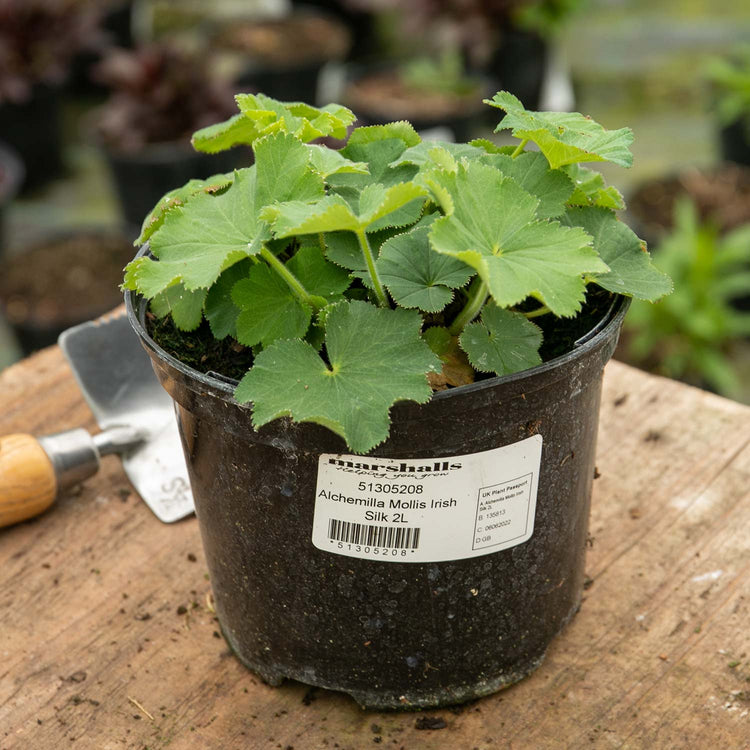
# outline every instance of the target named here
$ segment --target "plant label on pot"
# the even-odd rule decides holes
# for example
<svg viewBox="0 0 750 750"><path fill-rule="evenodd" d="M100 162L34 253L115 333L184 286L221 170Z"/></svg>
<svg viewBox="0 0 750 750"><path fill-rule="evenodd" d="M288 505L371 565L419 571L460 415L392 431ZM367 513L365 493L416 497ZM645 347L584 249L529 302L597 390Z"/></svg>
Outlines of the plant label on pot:
<svg viewBox="0 0 750 750"><path fill-rule="evenodd" d="M480 453L434 459L400 459L324 454L319 458L312 540L315 547L332 553L365 559L398 562L438 562L486 555L521 544L533 534L537 490L543 439L539 434L516 443Z"/></svg>

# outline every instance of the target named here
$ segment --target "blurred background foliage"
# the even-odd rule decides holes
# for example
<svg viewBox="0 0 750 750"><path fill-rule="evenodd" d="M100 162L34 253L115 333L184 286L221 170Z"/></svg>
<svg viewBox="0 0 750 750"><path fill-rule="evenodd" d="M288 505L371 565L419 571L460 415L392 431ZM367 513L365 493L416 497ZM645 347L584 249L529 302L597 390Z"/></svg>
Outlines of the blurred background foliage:
<svg viewBox="0 0 750 750"><path fill-rule="evenodd" d="M6 197L0 212L0 369L41 343L19 345L16 323L68 325L117 301L116 279L143 205L188 179L250 163L251 154L232 152L231 164L204 163L189 154L189 132L232 111L231 92L260 90L278 98L349 102L371 122L402 116L441 137L489 137L493 113L472 107L484 94L504 87L515 91L529 108L578 110L613 128L629 125L635 133L633 169L604 168L606 178L622 189L633 207L624 217L648 243L659 264L675 278L676 293L654 306L633 305L617 356L631 363L750 403L750 152L750 4L729 0L419 0L310 0L306 3L279 0L0 0L0 194ZM35 121L49 125L47 132L14 131L26 109L50 105ZM85 230L87 240L71 259L56 267L49 258L62 258L71 234ZM113 272L87 261L92 252L111 254ZM30 269L46 283L14 282L20 265ZM54 305L50 296L66 287L70 295ZM94 293L95 284L106 284L108 293Z"/></svg>

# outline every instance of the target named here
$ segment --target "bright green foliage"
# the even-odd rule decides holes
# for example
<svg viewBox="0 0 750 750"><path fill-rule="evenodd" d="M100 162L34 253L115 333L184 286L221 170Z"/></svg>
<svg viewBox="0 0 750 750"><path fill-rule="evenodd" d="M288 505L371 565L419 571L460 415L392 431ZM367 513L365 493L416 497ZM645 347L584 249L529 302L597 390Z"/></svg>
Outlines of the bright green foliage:
<svg viewBox="0 0 750 750"><path fill-rule="evenodd" d="M351 111L338 105L329 105L319 109L303 103L282 103L261 94L237 94L236 99L241 112L224 122L209 126L198 131L193 135L192 143L196 150L211 153L223 151L238 145L248 145L265 135L277 132L291 133L304 143L320 137L329 136L336 138L345 138L347 127L353 123L355 118Z"/></svg>
<svg viewBox="0 0 750 750"><path fill-rule="evenodd" d="M609 272L596 274L594 278L597 284L610 291L635 297L653 302L670 293L673 287L671 278L654 267L644 244L629 227L617 218L612 212L602 208L588 207L570 209L565 220L572 226L578 226L584 229L593 239L595 249L609 268Z"/></svg>
<svg viewBox="0 0 750 750"><path fill-rule="evenodd" d="M408 233L397 235L383 244L377 264L378 273L396 303L404 308L417 308L426 312L440 312L453 298L453 289L465 285L473 274L467 265L451 257L435 253L431 248L428 237L429 226L420 225Z"/></svg>
<svg viewBox="0 0 750 750"><path fill-rule="evenodd" d="M480 321L467 325L460 337L461 347L465 350L473 367L478 371L495 373L503 375L521 371L542 363L538 351L542 341L542 331L522 314L490 304L484 307Z"/></svg>
<svg viewBox="0 0 750 750"><path fill-rule="evenodd" d="M654 252L658 262L675 280L675 292L652 305L634 300L626 325L627 358L632 362L667 376L710 387L729 397L738 397L742 391L742 382L732 354L750 334L750 312L735 303L741 299L746 301L750 287L750 223L721 237L715 225L700 222L693 204L686 200L675 205L674 230Z"/></svg>
<svg viewBox="0 0 750 750"><path fill-rule="evenodd" d="M509 92L500 92L491 100L485 100L489 105L502 109L507 113L496 130L511 129L514 136L537 144L553 169L578 162L605 161L628 167L632 165L632 155L628 149L634 139L630 128L608 131L591 119L578 113L531 112L524 109L520 101Z"/></svg>
<svg viewBox="0 0 750 750"><path fill-rule="evenodd" d="M744 118L750 117L750 44L745 43L734 46L725 56L712 58L706 63L706 76L713 86L717 101L717 113L722 124L727 125Z"/></svg>
<svg viewBox="0 0 750 750"><path fill-rule="evenodd" d="M580 229L564 227L555 222L540 222L535 215L540 201L522 189L518 184L487 165L471 163L460 167L457 174L443 174L442 183L451 196L454 208L453 213L436 221L430 234L431 243L438 252L450 255L475 268L498 305L509 308L530 296L537 297L557 315L570 316L577 312L584 297L585 285L583 273L606 272L608 268L591 247L591 238Z"/></svg>
<svg viewBox="0 0 750 750"><path fill-rule="evenodd" d="M326 316L326 347L328 362L324 361L311 345L298 340L280 341L265 349L257 358L253 367L237 387L237 400L254 402L253 422L259 427L280 416L290 416L297 421L314 421L323 424L343 437L351 449L357 452L366 452L386 438L389 431L388 409L397 401L407 399L423 403L432 396L425 373L438 369L438 359L420 337L421 318L415 311L378 309L367 302L338 303Z"/></svg>
<svg viewBox="0 0 750 750"><path fill-rule="evenodd" d="M526 112L515 98L501 91L491 103L507 112L501 125L522 140L516 148L478 139L470 144L424 143L408 122L354 129L339 151L308 142L324 134L343 139L355 116L339 105L316 108L300 103L281 103L261 95L237 95L240 115L195 134L195 146L213 152L241 144L254 148L254 166L187 185L166 195L145 222L140 241L148 240L151 253L130 263L123 284L152 300L152 311L159 316L171 315L177 327L192 331L205 317L215 338L231 337L252 348L256 360L235 391L239 402L251 402L257 427L280 416L323 424L343 437L352 451L367 452L388 436L390 406L399 400L427 401L432 388L457 387L471 382L478 371L505 375L538 365L542 332L534 323L549 315L573 316L580 310L589 284L651 300L669 292L670 281L653 267L642 243L613 213L623 205L621 195L579 162L606 160L629 164L630 130L607 131L579 114ZM540 151L523 151L529 140L538 144Z"/></svg>

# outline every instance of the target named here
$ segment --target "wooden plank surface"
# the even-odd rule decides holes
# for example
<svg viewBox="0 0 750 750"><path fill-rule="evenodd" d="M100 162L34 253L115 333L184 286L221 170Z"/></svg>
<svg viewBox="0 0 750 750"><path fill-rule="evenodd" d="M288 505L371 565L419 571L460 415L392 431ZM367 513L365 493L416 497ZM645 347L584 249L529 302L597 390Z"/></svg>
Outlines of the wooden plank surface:
<svg viewBox="0 0 750 750"><path fill-rule="evenodd" d="M163 526L132 491L116 457L105 458L101 473L61 499L43 517L0 531L0 750L57 750L65 748L157 750L324 749L356 750L377 746L405 749L677 748L725 748L750 750L750 409L674 382L654 378L613 361L606 370L587 567L588 585L581 612L551 647L543 667L517 686L459 709L411 713L364 713L348 697L291 683L275 689L264 685L234 659L217 630L196 519ZM77 426L96 427L57 348L50 348L0 374L0 434L16 431L49 432ZM419 729L418 718L442 718L442 729Z"/></svg>

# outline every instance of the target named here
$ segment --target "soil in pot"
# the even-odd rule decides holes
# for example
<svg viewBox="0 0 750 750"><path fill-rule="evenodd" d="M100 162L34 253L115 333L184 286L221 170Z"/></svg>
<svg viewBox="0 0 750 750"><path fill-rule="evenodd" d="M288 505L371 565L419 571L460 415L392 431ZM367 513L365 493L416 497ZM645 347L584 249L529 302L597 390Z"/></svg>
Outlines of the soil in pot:
<svg viewBox="0 0 750 750"><path fill-rule="evenodd" d="M390 438L365 458L347 455L342 439L319 425L278 422L253 431L249 409L232 404L232 386L222 379L204 376L156 350L139 322L135 323L161 381L174 398L220 621L227 639L241 661L274 685L286 677L349 693L365 708L413 708L453 704L493 692L518 680L539 666L549 643L577 611L580 604L602 366L612 353L626 303L605 293L595 293L584 316L566 333L569 343L584 329L607 325L573 352L527 372L438 393L428 405L395 404ZM408 463L417 459L441 464L497 450L533 450L540 452L534 531L525 540L496 552L402 562L409 550L393 547L395 561L351 556L311 541L321 460ZM419 506L415 482L399 479L415 491L399 500L406 513ZM206 369L215 367L204 350L197 358ZM382 481L358 470L354 480ZM472 529L477 495L470 500ZM165 344L163 332L151 326L155 336ZM519 469L514 458L507 471Z"/></svg>
<svg viewBox="0 0 750 750"><path fill-rule="evenodd" d="M236 72L235 81L242 88L262 91L267 95L282 101L304 101L315 104L319 73L324 64L330 61L343 59L350 49L351 37L347 27L336 19L322 13L299 11L280 19L233 21L230 26L217 32L212 46L229 54Z"/></svg>
<svg viewBox="0 0 750 750"><path fill-rule="evenodd" d="M695 203L701 220L716 222L722 234L750 221L750 169L728 162L708 170L694 169L647 182L638 188L628 200L627 219L637 233L651 246L655 246L673 228L674 204L679 197L688 197Z"/></svg>
<svg viewBox="0 0 750 750"><path fill-rule="evenodd" d="M106 313L121 302L122 296L119 288L122 278L122 269L132 256L132 243L119 233L102 230L87 230L58 235L5 259L0 265L0 308L15 333L23 352L27 355L41 348L55 343L59 334L68 327Z"/></svg>
<svg viewBox="0 0 750 750"><path fill-rule="evenodd" d="M450 128L457 142L465 142L471 139L474 127L484 119L486 109L481 103L486 86L479 81L474 89L460 94L436 90L417 89L407 83L397 69L387 69L365 74L356 78L346 87L343 96L346 105L356 112L365 123L380 124L401 120L409 120L418 132L440 127Z"/></svg>

